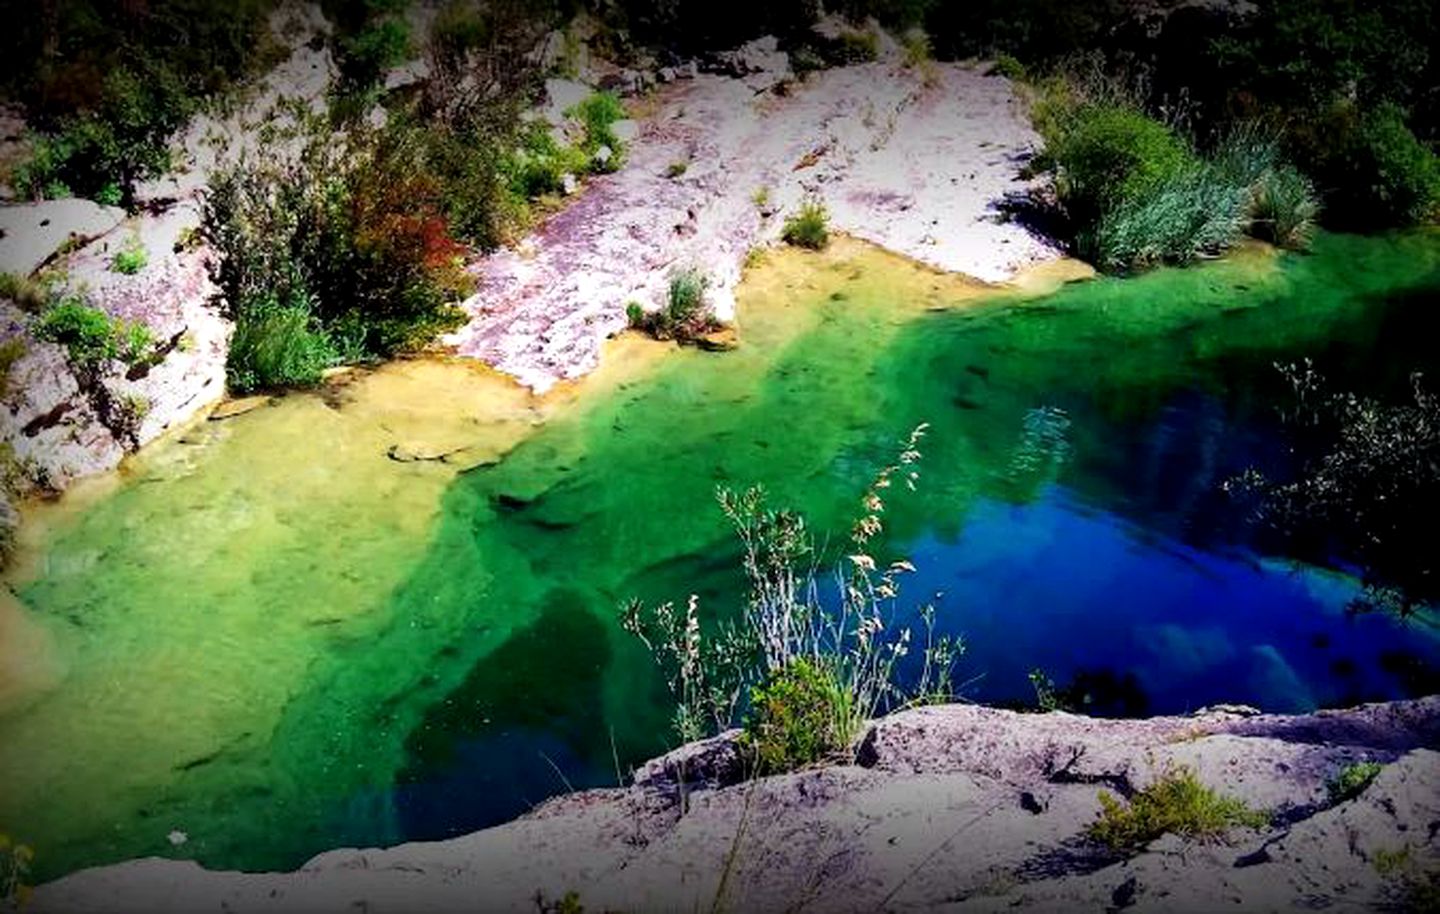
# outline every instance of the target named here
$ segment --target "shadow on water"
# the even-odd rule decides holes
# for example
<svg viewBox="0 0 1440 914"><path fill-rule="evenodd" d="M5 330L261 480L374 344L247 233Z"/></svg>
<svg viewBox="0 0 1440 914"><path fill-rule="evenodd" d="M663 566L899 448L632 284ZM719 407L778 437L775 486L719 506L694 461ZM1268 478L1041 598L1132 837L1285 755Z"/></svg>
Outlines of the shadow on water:
<svg viewBox="0 0 1440 914"><path fill-rule="evenodd" d="M459 834L512 818L547 797L572 788L569 778L582 771L581 784L603 782L606 772L591 770L595 760L612 754L607 735L593 724L603 716L601 681L611 660L606 628L578 592L558 589L548 594L538 617L477 664L461 685L430 708L419 726L407 736L407 761L396 777L395 800L401 830L407 834Z"/></svg>

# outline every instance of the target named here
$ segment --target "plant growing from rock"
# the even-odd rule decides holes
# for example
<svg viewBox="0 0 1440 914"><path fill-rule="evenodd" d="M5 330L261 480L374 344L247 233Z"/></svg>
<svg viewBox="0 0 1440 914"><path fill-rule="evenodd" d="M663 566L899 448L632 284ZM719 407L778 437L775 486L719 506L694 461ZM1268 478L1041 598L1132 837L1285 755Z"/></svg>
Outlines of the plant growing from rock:
<svg viewBox="0 0 1440 914"><path fill-rule="evenodd" d="M42 282L12 273L0 272L0 298L8 299L16 304L21 310L32 313L39 313L50 304L52 296L50 288Z"/></svg>
<svg viewBox="0 0 1440 914"><path fill-rule="evenodd" d="M1332 804L1338 804L1358 797L1377 778L1384 766L1375 761L1361 761L1346 765L1332 778L1327 781L1327 793Z"/></svg>
<svg viewBox="0 0 1440 914"><path fill-rule="evenodd" d="M617 171L623 162L624 145L614 130L614 124L627 116L624 107L616 96L607 92L597 92L566 110L565 115L578 121L582 126L584 133L580 146L590 157L591 169L597 173L607 173Z"/></svg>
<svg viewBox="0 0 1440 914"><path fill-rule="evenodd" d="M904 440L897 461L881 470L861 498L861 512L850 532L846 553L834 571L833 588L822 595L816 550L803 518L793 511L769 509L760 487L738 492L721 487L716 495L742 545L742 566L750 591L739 623L701 625L698 600L693 595L681 615L670 602L651 609L633 600L622 611L621 624L645 643L660 666L677 701L676 733L684 741L731 727L749 700L746 741L766 770L778 770L850 750L868 720L904 704L948 695L950 679L962 646L956 639L934 636L934 608L923 607L924 644L922 668L912 682L900 683L897 664L911 652L913 629L894 624L901 577L914 569L903 559L882 566L870 555L871 543L883 530L884 499L897 482L912 490L918 477L919 443L926 429L922 424Z"/></svg>
<svg viewBox="0 0 1440 914"><path fill-rule="evenodd" d="M130 369L143 369L159 358L151 330L142 323L115 319L102 310L87 304L77 296L68 296L55 303L41 316L32 329L37 339L58 344L65 348L67 362L79 387L99 420L122 446L132 450L139 445L138 434L149 405L128 394L117 395L111 388L111 381L117 376L116 365L120 364Z"/></svg>
<svg viewBox="0 0 1440 914"><path fill-rule="evenodd" d="M77 296L69 296L52 305L40 318L33 329L37 338L64 346L69 360L76 367L99 370L108 361L119 361L132 366L147 358L153 349L153 336L148 327L138 322L128 322L110 317L105 311L86 303Z"/></svg>
<svg viewBox="0 0 1440 914"><path fill-rule="evenodd" d="M822 250L828 243L829 237L828 224L829 214L822 201L816 198L810 198L803 202L799 210L786 219L782 229L782 240L792 245L812 250Z"/></svg>
<svg viewBox="0 0 1440 914"><path fill-rule="evenodd" d="M671 277L664 306L648 313L636 302L627 303L626 312L630 326L649 333L659 340L691 341L719 328L718 324L705 298L710 284L710 278L694 266L678 269Z"/></svg>
<svg viewBox="0 0 1440 914"><path fill-rule="evenodd" d="M753 755L758 774L785 772L815 763L845 750L850 733L850 697L842 688L834 672L822 665L803 657L769 674L763 682L751 688L741 743Z"/></svg>
<svg viewBox="0 0 1440 914"><path fill-rule="evenodd" d="M27 350L23 339L19 337L14 337L0 341L0 399L4 398L9 392L9 383L11 371L16 362L23 358Z"/></svg>
<svg viewBox="0 0 1440 914"><path fill-rule="evenodd" d="M1235 827L1262 828L1269 823L1269 815L1252 809L1239 799L1224 796L1201 783L1193 769L1181 766L1168 769L1149 785L1124 802L1107 792L1099 793L1100 815L1088 828L1089 837L1116 852L1134 852L1165 834L1173 834L1190 839L1213 840Z"/></svg>
<svg viewBox="0 0 1440 914"><path fill-rule="evenodd" d="M148 252L142 241L137 233L132 233L120 249L116 251L111 260L110 267L112 271L125 275L135 275L146 267L149 259Z"/></svg>

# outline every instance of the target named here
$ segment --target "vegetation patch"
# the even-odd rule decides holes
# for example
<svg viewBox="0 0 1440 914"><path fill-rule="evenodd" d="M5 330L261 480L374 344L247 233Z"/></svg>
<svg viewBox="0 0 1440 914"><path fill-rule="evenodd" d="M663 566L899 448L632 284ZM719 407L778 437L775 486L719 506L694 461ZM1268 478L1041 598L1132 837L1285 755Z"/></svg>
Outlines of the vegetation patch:
<svg viewBox="0 0 1440 914"><path fill-rule="evenodd" d="M0 273L0 298L9 299L23 310L32 313L40 313L50 302L52 297L50 290L44 283L12 273Z"/></svg>
<svg viewBox="0 0 1440 914"><path fill-rule="evenodd" d="M1279 367L1295 392L1293 404L1281 413L1300 459L1298 468L1291 477L1275 479L1253 468L1226 482L1223 488L1249 508L1253 520L1277 538L1287 555L1318 564L1337 561L1359 572L1364 591L1349 605L1352 612L1383 610L1408 618L1440 603L1440 582L1434 550L1415 547L1429 540L1428 513L1414 506L1436 504L1440 479L1435 472L1435 455L1440 452L1440 397L1428 388L1420 374L1412 374L1409 401L1385 402L1331 390L1309 361Z"/></svg>
<svg viewBox="0 0 1440 914"><path fill-rule="evenodd" d="M1057 198L1073 234L1077 253L1112 273L1139 270L1166 263L1182 263L1225 252L1248 233L1283 246L1302 247L1309 243L1319 207L1313 185L1281 157L1278 138L1251 124L1241 125L1225 136L1206 157L1198 154L1176 129L1141 112L1122 90L1102 80L1091 86L1068 76L1047 80L1033 96L1032 114L1047 144L1037 166L1053 172Z"/></svg>
<svg viewBox="0 0 1440 914"><path fill-rule="evenodd" d="M1099 794L1101 809L1098 819L1088 827L1089 837L1115 851L1135 851L1165 834L1175 834L1188 839L1213 840L1235 827L1262 828L1270 822L1267 814L1252 809L1239 799L1224 796L1202 784L1193 770L1182 766L1167 770L1159 778L1125 802L1105 791Z"/></svg>
<svg viewBox="0 0 1440 914"><path fill-rule="evenodd" d="M136 275L147 266L149 259L148 252L138 234L132 234L113 256L110 265L112 271L125 275Z"/></svg>
<svg viewBox="0 0 1440 914"><path fill-rule="evenodd" d="M18 194L32 198L80 195L108 204L131 205L137 182L164 172L170 167L168 144L172 134L210 99L267 61L266 20L274 0L154 0L141 4L117 4L95 0L75 0L55 7L51 14L24 17L3 38L6 53L0 56L0 78L12 98L25 104L31 129L31 158L17 167L12 176Z"/></svg>
<svg viewBox="0 0 1440 914"><path fill-rule="evenodd" d="M1373 761L1362 761L1347 765L1327 782L1327 793L1332 804L1338 804L1358 797L1375 779L1383 769L1383 765Z"/></svg>
<svg viewBox="0 0 1440 914"><path fill-rule="evenodd" d="M464 248L451 237L441 182L423 169L424 155L413 134L404 125L376 132L355 130L343 145L321 129L310 136L302 153L294 161L248 161L213 177L204 220L205 236L221 255L215 274L227 315L236 322L240 345L232 354L232 377L248 387L284 378L311 377L333 343L336 357L350 361L391 355L419 347L464 321L456 304L474 285L463 269Z"/></svg>
<svg viewBox="0 0 1440 914"><path fill-rule="evenodd" d="M613 125L627 116L625 110L617 96L607 92L597 92L565 111L566 116L574 119L582 125L584 134L580 147L590 158L590 169L597 173L608 173L616 171L623 163L624 145L615 132Z"/></svg>
<svg viewBox="0 0 1440 914"><path fill-rule="evenodd" d="M898 663L911 652L913 633L894 619L901 578L915 569L904 559L881 565L870 554L870 541L883 530L884 499L894 484L913 488L924 425L903 441L898 459L879 472L860 499L861 509L837 564L837 593L821 597L817 574L823 560L800 514L769 508L759 487L740 492L720 488L717 496L741 543L743 572L751 588L745 610L737 624L701 619L698 598L692 596L682 612L669 602L652 608L631 600L622 613L622 626L649 647L676 701L675 732L685 742L724 730L743 718L746 745L754 751L761 771L778 772L850 750L868 720L904 704L949 696L952 671L962 646L954 639L935 636L933 607L920 608L925 636L917 640L920 666L901 684Z"/></svg>
<svg viewBox="0 0 1440 914"><path fill-rule="evenodd" d="M782 229L782 240L792 245L812 250L821 250L827 246L829 239L829 214L822 201L812 198L803 202L799 210L786 219Z"/></svg>
<svg viewBox="0 0 1440 914"><path fill-rule="evenodd" d="M679 269L671 276L664 305L655 311L645 311L638 302L631 302L626 305L627 318L631 327L647 332L658 339L686 341L695 339L720 327L706 299L706 293L710 284L710 278L695 267Z"/></svg>
<svg viewBox="0 0 1440 914"><path fill-rule="evenodd" d="M281 302L272 298L251 304L245 320L237 323L227 362L227 379L232 392L243 393L266 389L312 386L322 379L324 371L336 362L337 355L326 333L317 326L307 300Z"/></svg>
<svg viewBox="0 0 1440 914"><path fill-rule="evenodd" d="M749 697L750 709L745 719L741 743L753 756L757 774L786 772L810 765L843 752L852 736L850 698L832 671L809 658L793 659L787 666L771 672L764 682L753 687Z"/></svg>
<svg viewBox="0 0 1440 914"><path fill-rule="evenodd" d="M68 296L50 307L39 319L32 330L38 339L64 346L71 363L79 367L98 368L107 362L116 360L134 366L152 355L154 343L153 335L147 326L139 322L128 322L113 318L104 311L88 304L76 296Z"/></svg>

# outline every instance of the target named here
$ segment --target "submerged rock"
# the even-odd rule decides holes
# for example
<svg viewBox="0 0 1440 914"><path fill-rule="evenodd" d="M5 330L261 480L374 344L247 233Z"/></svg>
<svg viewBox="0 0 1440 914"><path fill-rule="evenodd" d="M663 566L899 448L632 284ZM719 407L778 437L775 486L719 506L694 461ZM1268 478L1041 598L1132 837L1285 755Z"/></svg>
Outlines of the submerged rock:
<svg viewBox="0 0 1440 914"><path fill-rule="evenodd" d="M243 415L272 403L272 398L267 395L261 395L228 400L221 403L210 412L208 419L215 421L221 421Z"/></svg>

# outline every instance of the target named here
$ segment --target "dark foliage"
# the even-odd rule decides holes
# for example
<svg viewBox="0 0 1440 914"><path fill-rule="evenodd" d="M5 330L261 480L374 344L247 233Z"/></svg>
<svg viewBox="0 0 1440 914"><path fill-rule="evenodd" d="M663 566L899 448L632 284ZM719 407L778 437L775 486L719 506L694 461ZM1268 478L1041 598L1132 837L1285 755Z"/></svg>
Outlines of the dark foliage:
<svg viewBox="0 0 1440 914"><path fill-rule="evenodd" d="M1366 590L1354 609L1388 609L1407 616L1440 602L1440 584L1431 524L1440 506L1440 400L1417 375L1413 376L1411 402L1387 403L1327 390L1323 379L1308 365L1283 367L1296 392L1296 404L1285 416L1303 460L1299 473L1289 480L1272 480L1252 471L1226 485L1231 492L1254 500L1255 516L1278 536L1285 551L1303 560L1358 570Z"/></svg>
<svg viewBox="0 0 1440 914"><path fill-rule="evenodd" d="M137 181L162 172L167 166L166 142L203 100L253 69L264 57L265 18L274 0L151 0L145 3L116 3L99 0L55 0L37 4L30 0L7 0L0 12L6 27L0 35L0 80L10 96L25 105L30 125L38 134L35 160L15 175L20 192L33 196L74 193L129 204Z"/></svg>

